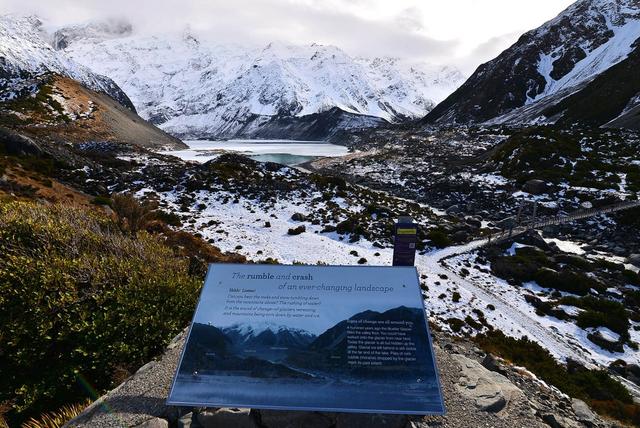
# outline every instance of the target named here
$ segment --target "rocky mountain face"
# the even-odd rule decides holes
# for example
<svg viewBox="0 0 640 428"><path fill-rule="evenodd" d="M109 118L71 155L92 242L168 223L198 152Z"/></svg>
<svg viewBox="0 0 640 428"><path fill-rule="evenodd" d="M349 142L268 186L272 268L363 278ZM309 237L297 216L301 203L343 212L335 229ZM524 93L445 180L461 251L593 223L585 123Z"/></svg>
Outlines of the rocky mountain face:
<svg viewBox="0 0 640 428"><path fill-rule="evenodd" d="M57 50L63 50L71 44L79 40L93 40L98 42L106 39L126 36L132 34L132 25L126 21L111 18L100 22L93 22L83 25L65 27L55 32L51 38L52 46Z"/></svg>
<svg viewBox="0 0 640 428"><path fill-rule="evenodd" d="M575 112L586 102L590 105L598 105L597 91L606 97L601 83L593 82L596 77L609 72L617 64L630 60L631 54L637 50L637 41L640 37L640 4L635 0L579 0L555 18L542 26L523 35L516 43L493 60L480 66L472 76L455 92L430 112L424 119L424 123L464 123L489 121L505 123L520 122L562 122L566 123L585 122L591 124L602 125L622 114L627 107L632 107L640 91L637 77L616 82L617 92L615 105L607 105L607 113L589 117ZM572 94L583 94L559 105L561 101ZM516 114L514 109L521 109Z"/></svg>
<svg viewBox="0 0 640 428"><path fill-rule="evenodd" d="M576 88L571 88L543 98L536 102L513 110L489 122L494 124L551 123L568 126L575 124L590 126L602 126L615 128L640 129L640 118L638 105L640 104L640 75L637 71L640 64L640 44L636 42L633 50L626 59L604 71L591 81Z"/></svg>
<svg viewBox="0 0 640 428"><path fill-rule="evenodd" d="M14 86L19 85L23 79L49 72L74 79L94 91L108 95L127 108L135 112L135 108L127 96L114 81L107 77L95 73L72 60L62 52L54 50L47 40L48 36L42 28L42 23L37 17L19 17L8 15L0 17L0 91L5 94L4 98L12 98L11 93Z"/></svg>
<svg viewBox="0 0 640 428"><path fill-rule="evenodd" d="M91 90L76 80L53 73L47 73L32 77L17 78L9 81L11 87L0 90L0 129L6 127L35 138L72 144L81 144L89 142L112 142L156 149L175 149L186 148L185 144L146 121L108 95Z"/></svg>
<svg viewBox="0 0 640 428"><path fill-rule="evenodd" d="M142 116L171 134L187 138L214 138L248 136L268 137L291 131L291 124L304 131L290 137L317 139L327 137L337 130L347 127L364 127L422 117L462 82L462 76L456 69L409 62L393 58L353 58L337 47L320 45L292 46L275 43L257 49L215 45L188 32L180 36L163 35L158 37L130 35L126 26L119 24L116 29L98 25L60 29L54 36L55 46L80 63L113 78L130 96Z"/></svg>

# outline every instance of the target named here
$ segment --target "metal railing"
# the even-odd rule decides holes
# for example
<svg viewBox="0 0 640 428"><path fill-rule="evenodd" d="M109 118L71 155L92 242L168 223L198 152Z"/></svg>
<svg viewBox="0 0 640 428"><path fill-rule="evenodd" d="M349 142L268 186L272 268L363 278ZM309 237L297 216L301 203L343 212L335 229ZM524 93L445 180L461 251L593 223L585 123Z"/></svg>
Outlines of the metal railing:
<svg viewBox="0 0 640 428"><path fill-rule="evenodd" d="M497 235L492 234L488 236L488 240L481 246L494 244L515 237L528 231L554 225L559 225L600 215L629 209L637 207L640 207L640 200L634 201L626 201L602 207L575 211L567 215L561 215L542 217L536 220L531 220L523 222L507 230L503 230Z"/></svg>

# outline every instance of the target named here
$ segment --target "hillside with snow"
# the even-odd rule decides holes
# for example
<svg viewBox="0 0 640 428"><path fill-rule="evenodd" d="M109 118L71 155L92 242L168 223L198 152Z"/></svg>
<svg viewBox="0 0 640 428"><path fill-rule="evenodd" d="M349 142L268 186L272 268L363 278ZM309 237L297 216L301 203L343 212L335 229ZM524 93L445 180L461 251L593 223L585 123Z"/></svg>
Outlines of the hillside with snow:
<svg viewBox="0 0 640 428"><path fill-rule="evenodd" d="M20 17L7 15L0 17L0 91L10 92L12 85L20 86L20 82L28 77L50 72L74 79L92 90L109 95L127 108L134 109L127 95L109 78L98 74L72 60L62 52L54 50L48 40L48 36L42 27L43 23L36 17Z"/></svg>
<svg viewBox="0 0 640 428"><path fill-rule="evenodd" d="M65 27L55 34L56 46L76 61L114 79L129 95L141 115L166 131L184 138L213 138L263 135L266 128L275 133L290 126L310 128L309 137L322 137L338 128L364 127L422 117L457 87L464 80L458 70L448 67L441 67L392 58L354 58L337 47L319 45L295 46L273 43L260 48L248 48L210 43L189 32L176 36L141 36L130 33L128 27L120 25L120 31L108 26Z"/></svg>
<svg viewBox="0 0 640 428"><path fill-rule="evenodd" d="M640 36L640 3L635 0L578 0L555 18L536 29L523 34L516 43L493 60L480 66L472 76L455 92L425 117L425 123L456 123L483 122L507 115L501 122L554 122L562 117L557 110L553 117L542 114L543 110L555 105L568 96L580 91L598 76L627 59L637 47L636 43ZM617 81L620 87L625 87L625 103L616 111L617 106L612 106L612 118L621 113L623 109L640 91L637 79Z"/></svg>

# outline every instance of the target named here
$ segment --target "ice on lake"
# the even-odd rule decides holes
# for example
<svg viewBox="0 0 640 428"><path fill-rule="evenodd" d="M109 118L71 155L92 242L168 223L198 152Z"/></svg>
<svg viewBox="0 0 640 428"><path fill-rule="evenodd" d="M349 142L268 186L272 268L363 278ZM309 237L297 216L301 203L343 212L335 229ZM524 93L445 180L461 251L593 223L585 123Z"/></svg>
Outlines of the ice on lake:
<svg viewBox="0 0 640 428"><path fill-rule="evenodd" d="M188 161L207 162L225 152L237 152L248 156L255 160L262 162L274 162L289 165L297 165L321 157L332 157L343 156L349 153L347 147L324 142L312 141L277 140L235 140L221 141L199 140L189 140L183 142L190 147L183 150L163 152Z"/></svg>

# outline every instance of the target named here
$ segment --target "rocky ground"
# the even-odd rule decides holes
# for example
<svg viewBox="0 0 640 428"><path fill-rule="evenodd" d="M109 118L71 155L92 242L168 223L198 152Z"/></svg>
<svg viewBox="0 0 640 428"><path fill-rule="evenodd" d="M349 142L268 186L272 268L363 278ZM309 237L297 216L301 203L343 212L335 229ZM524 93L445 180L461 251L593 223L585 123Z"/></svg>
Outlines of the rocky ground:
<svg viewBox="0 0 640 428"><path fill-rule="evenodd" d="M598 417L580 400L572 400L541 382L525 370L508 364L482 352L470 342L442 334L436 334L434 344L447 412L445 416L410 417L397 415L365 415L338 413L275 411L252 409L232 409L178 408L166 406L165 402L185 338L184 333L174 339L160 358L144 366L133 376L117 388L100 398L67 426L100 428L114 426L156 428L168 427L217 428L285 428L304 427L333 428L369 427L410 428L435 427L564 427L607 427L616 425Z"/></svg>
<svg viewBox="0 0 640 428"><path fill-rule="evenodd" d="M515 130L504 128L458 128L415 131L388 130L365 131L351 135L344 143L362 152L346 158L324 159L310 163L307 167L320 172L342 176L350 181L424 203L453 215L479 216L488 221L496 221L511 216L531 217L536 204L536 215L553 215L592 205L604 204L616 199L632 197L640 188L640 161L637 156L640 139L637 134L619 131L562 130L544 127Z"/></svg>

